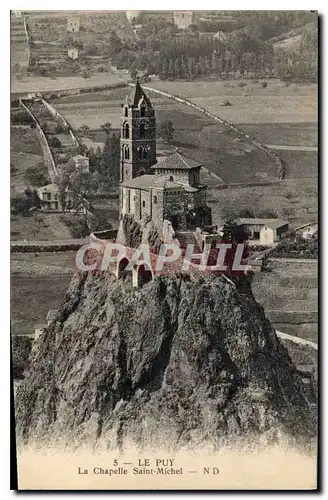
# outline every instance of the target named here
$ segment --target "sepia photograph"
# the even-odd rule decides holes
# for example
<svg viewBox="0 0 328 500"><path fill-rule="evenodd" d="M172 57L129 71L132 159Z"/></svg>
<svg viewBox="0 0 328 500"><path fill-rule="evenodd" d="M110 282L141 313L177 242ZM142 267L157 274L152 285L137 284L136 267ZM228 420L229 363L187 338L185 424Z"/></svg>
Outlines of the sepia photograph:
<svg viewBox="0 0 328 500"><path fill-rule="evenodd" d="M318 111L318 12L307 10L25 10L10 10L10 312L12 451L11 490L204 491L318 491L318 394L320 390L318 303L319 218Z"/></svg>

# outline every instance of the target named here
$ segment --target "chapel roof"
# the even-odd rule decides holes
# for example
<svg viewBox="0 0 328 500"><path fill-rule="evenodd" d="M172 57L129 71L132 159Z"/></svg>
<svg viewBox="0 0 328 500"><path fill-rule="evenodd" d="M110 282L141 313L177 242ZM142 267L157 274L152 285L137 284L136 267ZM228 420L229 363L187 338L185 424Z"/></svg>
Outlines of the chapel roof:
<svg viewBox="0 0 328 500"><path fill-rule="evenodd" d="M157 163L151 169L158 169L179 170L185 170L202 167L201 163L193 159L189 158L182 153L177 150L176 152L171 155L158 159Z"/></svg>
<svg viewBox="0 0 328 500"><path fill-rule="evenodd" d="M179 188L183 189L182 185L175 182L163 179L159 179L154 175L145 174L125 181L121 184L124 187L141 189L156 188L171 189L175 189Z"/></svg>

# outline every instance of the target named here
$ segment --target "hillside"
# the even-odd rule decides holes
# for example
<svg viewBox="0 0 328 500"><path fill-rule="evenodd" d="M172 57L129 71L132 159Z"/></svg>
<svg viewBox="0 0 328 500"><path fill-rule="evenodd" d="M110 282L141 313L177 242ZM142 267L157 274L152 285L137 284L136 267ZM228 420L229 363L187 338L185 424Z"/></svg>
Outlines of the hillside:
<svg viewBox="0 0 328 500"><path fill-rule="evenodd" d="M112 278L83 274L74 277L59 310L56 320L45 332L35 349L30 369L18 390L16 400L17 439L31 442L35 439L48 441L62 439L77 444L102 443L111 448L124 448L128 442L134 442L141 447L163 443L168 447L195 447L210 443L214 448L227 441L261 437L266 442L292 436L305 440L315 433L302 381L287 352L277 338L261 307L255 301L249 288L236 289L221 279L202 279L197 282L181 279L160 278L136 291L123 281Z"/></svg>

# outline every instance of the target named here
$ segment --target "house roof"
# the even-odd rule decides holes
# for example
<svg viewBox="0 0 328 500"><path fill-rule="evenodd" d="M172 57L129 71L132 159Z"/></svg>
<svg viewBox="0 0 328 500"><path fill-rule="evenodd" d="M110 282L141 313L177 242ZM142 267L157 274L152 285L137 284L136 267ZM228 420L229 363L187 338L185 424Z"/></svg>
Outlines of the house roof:
<svg viewBox="0 0 328 500"><path fill-rule="evenodd" d="M151 102L140 85L139 80L137 80L136 85L129 97L129 101L132 102L132 106L136 109L139 105L140 100L143 98L146 103L148 107L152 108Z"/></svg>
<svg viewBox="0 0 328 500"><path fill-rule="evenodd" d="M49 192L58 193L59 188L57 184L53 183L46 185L39 188L38 187L38 191L45 192Z"/></svg>
<svg viewBox="0 0 328 500"><path fill-rule="evenodd" d="M90 159L86 156L84 156L79 154L75 156L74 155L73 159L85 159L89 160Z"/></svg>
<svg viewBox="0 0 328 500"><path fill-rule="evenodd" d="M172 189L183 188L181 184L163 179L159 179L154 175L150 175L146 174L126 181L121 184L124 187L142 189L148 189L153 187L167 189Z"/></svg>
<svg viewBox="0 0 328 500"><path fill-rule="evenodd" d="M289 224L289 222L277 219L247 218L238 218L240 219L235 219L235 222L239 225L258 225L267 226L271 228L272 229L276 229L278 228Z"/></svg>
<svg viewBox="0 0 328 500"><path fill-rule="evenodd" d="M187 157L182 153L177 150L174 154L158 159L157 163L151 168L156 169L180 170L185 170L202 167L202 164L195 160Z"/></svg>

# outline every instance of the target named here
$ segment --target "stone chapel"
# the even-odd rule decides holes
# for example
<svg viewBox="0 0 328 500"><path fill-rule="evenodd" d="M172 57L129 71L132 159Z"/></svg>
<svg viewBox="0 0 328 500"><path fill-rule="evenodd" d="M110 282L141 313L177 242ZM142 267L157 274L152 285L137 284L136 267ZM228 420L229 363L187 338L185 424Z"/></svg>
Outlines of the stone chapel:
<svg viewBox="0 0 328 500"><path fill-rule="evenodd" d="M175 231L187 231L211 225L211 210L206 204L206 186L200 183L200 171L202 164L195 160L187 157L178 150L171 155L156 159L156 122L155 111L149 98L138 81L131 95L122 106L120 152L120 217L131 213L137 222L150 217L157 228L161 231L164 221L170 221Z"/></svg>

